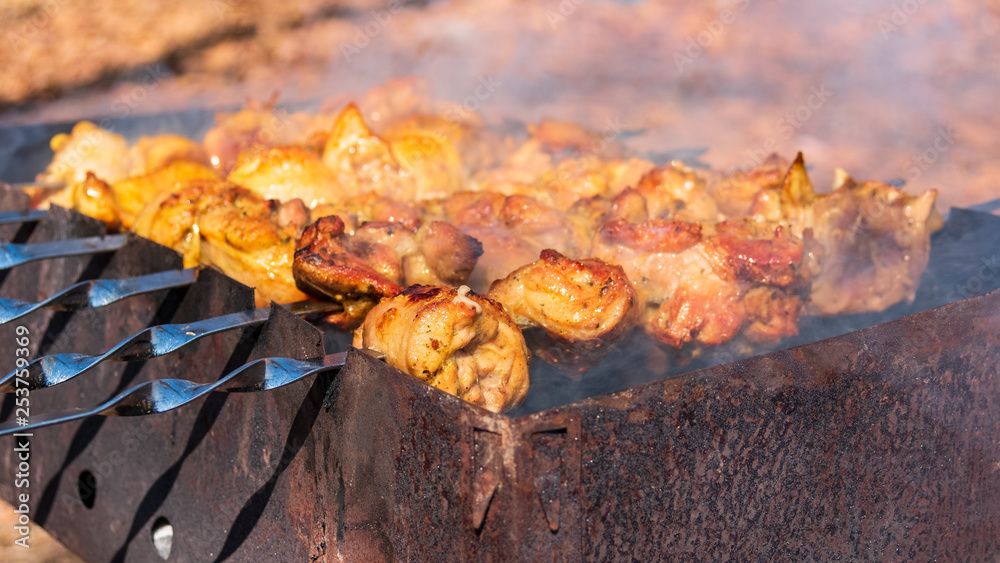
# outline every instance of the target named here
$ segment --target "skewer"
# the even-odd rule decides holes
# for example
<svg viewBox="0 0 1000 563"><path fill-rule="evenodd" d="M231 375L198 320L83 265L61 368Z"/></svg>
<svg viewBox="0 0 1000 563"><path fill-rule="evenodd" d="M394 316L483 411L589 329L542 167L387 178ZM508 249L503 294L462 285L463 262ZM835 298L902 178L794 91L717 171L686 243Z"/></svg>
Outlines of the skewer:
<svg viewBox="0 0 1000 563"><path fill-rule="evenodd" d="M310 376L343 368L348 352L339 352L314 361L307 361L284 358L267 358L249 362L212 383L201 384L181 379L162 379L145 382L124 391L115 397L91 409L79 409L43 415L37 417L16 419L0 424L0 436L18 433L29 433L37 429L95 416L141 416L166 412L188 404L214 391L236 393L265 391L285 386Z"/></svg>
<svg viewBox="0 0 1000 563"><path fill-rule="evenodd" d="M8 183L6 184L16 189L24 189L37 188L49 190L60 190L66 187L67 183L59 181L36 181L32 182L26 182Z"/></svg>
<svg viewBox="0 0 1000 563"><path fill-rule="evenodd" d="M41 301L34 303L14 299L0 298L0 325L10 322L43 308L66 311L102 307L136 295L191 285L198 279L198 267L181 270L173 270L125 279L98 279L81 282L71 286Z"/></svg>
<svg viewBox="0 0 1000 563"><path fill-rule="evenodd" d="M6 269L29 262L46 259L111 252L118 250L126 244L127 236L122 234L75 239L71 240L24 244L8 243L0 244L0 270Z"/></svg>
<svg viewBox="0 0 1000 563"><path fill-rule="evenodd" d="M36 222L43 218L48 212L44 210L31 210L27 211L0 212L0 225L22 223Z"/></svg>
<svg viewBox="0 0 1000 563"><path fill-rule="evenodd" d="M0 392L11 392L18 388L32 390L42 389L63 383L83 374L104 361L116 361L123 362L145 360L165 355L185 347L206 336L237 329L263 324L270 316L270 307L263 307L250 311L240 312L183 324L168 324L149 327L123 340L106 352L99 355L86 355L70 353L55 354L35 359L23 368L16 369L0 379ZM331 302L303 301L283 306L295 315L304 315L332 310L340 305Z"/></svg>

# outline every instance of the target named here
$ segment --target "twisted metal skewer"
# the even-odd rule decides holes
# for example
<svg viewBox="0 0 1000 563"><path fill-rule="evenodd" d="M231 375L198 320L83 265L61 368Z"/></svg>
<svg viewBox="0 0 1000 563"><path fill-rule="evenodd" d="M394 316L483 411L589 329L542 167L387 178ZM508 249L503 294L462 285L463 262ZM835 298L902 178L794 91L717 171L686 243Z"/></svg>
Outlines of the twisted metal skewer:
<svg viewBox="0 0 1000 563"><path fill-rule="evenodd" d="M149 359L165 355L189 345L199 339L212 334L263 324L269 317L271 308L265 307L251 311L239 312L189 323L160 325L147 328L123 340L106 352L99 355L86 355L71 353L54 354L36 359L23 368L16 369L0 379L0 392L11 392L18 388L33 390L44 389L70 380L88 371L103 361L118 361L123 362ZM329 310L340 305L327 302L305 301L284 306L293 314L302 315Z"/></svg>
<svg viewBox="0 0 1000 563"><path fill-rule="evenodd" d="M0 225L22 223L36 222L43 218L47 213L47 211L41 210L30 210L27 211L0 212Z"/></svg>
<svg viewBox="0 0 1000 563"><path fill-rule="evenodd" d="M127 239L127 235L109 235L61 241L23 244L15 243L0 244L0 270L11 268L28 262L45 259L112 252L118 250L124 246Z"/></svg>
<svg viewBox="0 0 1000 563"><path fill-rule="evenodd" d="M10 322L43 308L47 308L66 311L87 308L96 308L105 306L133 296L161 290L172 289L192 285L197 279L199 270L195 268L180 270L173 270L125 279L100 279L84 281L66 288L41 301L33 303L14 299L0 298L0 325Z"/></svg>
<svg viewBox="0 0 1000 563"><path fill-rule="evenodd" d="M265 358L248 363L212 383L200 384L181 379L162 379L145 382L124 391L115 397L91 409L78 409L34 417L17 419L0 424L0 436L18 433L30 433L37 429L95 416L140 416L167 412L192 402L214 391L241 393L270 390L287 385L309 376L343 367L347 357L347 352L339 352L315 361L305 361L286 358Z"/></svg>

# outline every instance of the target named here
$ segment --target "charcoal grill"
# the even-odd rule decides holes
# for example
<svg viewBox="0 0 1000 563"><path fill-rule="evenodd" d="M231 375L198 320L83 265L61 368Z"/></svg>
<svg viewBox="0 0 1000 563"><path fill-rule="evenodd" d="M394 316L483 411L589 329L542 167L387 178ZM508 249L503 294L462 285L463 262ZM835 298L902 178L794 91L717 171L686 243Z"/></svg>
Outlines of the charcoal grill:
<svg viewBox="0 0 1000 563"><path fill-rule="evenodd" d="M1000 274L987 277L1000 237L996 217L957 211L935 242L931 266L914 305L895 307L883 316L859 316L806 323L797 346L643 383L621 367L580 383L581 394L619 390L558 406L536 402L513 416L495 415L430 387L362 353L350 352L344 369L264 393L210 395L198 404L150 418L92 418L37 431L31 441L31 515L60 541L87 560L152 561L160 559L153 537L170 525L172 540L168 560L408 560L813 559L987 559L1000 551L1000 292L995 291ZM97 404L135 383L172 376L208 382L253 359L274 356L313 360L347 345L296 316L276 307L263 327L213 335L180 352L147 362L103 364L79 379L30 395L33 414ZM39 311L0 329L5 371L13 368L14 325L29 327L32 357L61 352L97 354L143 328L250 310L253 290L209 269L188 286L137 296L95 310ZM176 253L131 235L116 253L34 262L0 274L0 296L34 302L82 280L138 276L182 267ZM0 225L6 241L37 242L102 235L100 223L57 207L36 223ZM0 209L24 210L28 203L17 190L2 189ZM570 382L545 372L532 383L534 395ZM956 301L955 286L976 279L977 295ZM13 478L0 481L0 498L14 502ZM14 475L14 456L0 456L0 473ZM12 417L13 397L5 396L0 419ZM876 324L817 342L818 337Z"/></svg>

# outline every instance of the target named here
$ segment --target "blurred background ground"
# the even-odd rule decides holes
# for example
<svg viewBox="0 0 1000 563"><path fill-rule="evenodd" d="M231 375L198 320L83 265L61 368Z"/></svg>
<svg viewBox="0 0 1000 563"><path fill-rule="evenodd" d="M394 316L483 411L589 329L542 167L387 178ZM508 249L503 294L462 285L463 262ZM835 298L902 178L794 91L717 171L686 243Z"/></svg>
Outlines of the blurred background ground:
<svg viewBox="0 0 1000 563"><path fill-rule="evenodd" d="M82 560L67 550L40 527L32 523L28 545L27 549L13 543L21 536L13 529L18 519L13 507L5 502L0 501L0 561L7 563L80 563Z"/></svg>
<svg viewBox="0 0 1000 563"><path fill-rule="evenodd" d="M158 2L58 0L13 0L0 7L0 55L5 71L0 86L0 128L41 122L124 117L207 107L229 108L279 92L284 102L316 102L340 94L359 94L391 78L413 74L427 77L439 98L474 101L489 123L536 121L544 116L577 120L599 131L612 121L638 134L627 141L638 152L662 152L684 148L708 148L701 161L724 170L747 166L773 150L789 158L802 149L819 189L830 184L836 166L862 179L904 179L911 191L938 188L942 206L968 205L998 197L1000 113L995 110L1000 81L1000 1L850 0L834 3L817 0L718 0L698 3L592 0L460 0L423 2L320 0L226 0ZM19 559L9 534L1 536L0 560L68 561L73 559ZM497 85L486 97L474 98L483 79ZM0 530L7 533L11 508L0 509Z"/></svg>
<svg viewBox="0 0 1000 563"><path fill-rule="evenodd" d="M429 79L439 97L462 100L473 94L480 79L489 76L500 85L478 107L490 122L536 120L544 116L577 119L599 130L610 118L647 133L630 141L638 151L707 146L704 162L723 169L741 167L773 148L787 157L803 149L818 187L829 186L835 166L867 179L907 179L915 190L939 188L944 206L989 200L999 168L996 134L1000 117L994 109L1000 78L1000 1L852 0L832 4L818 0L718 0L700 3L592 0L459 0L428 2L313 0L305 2L261 0L180 1L163 10L154 3L67 0L17 1L0 10L0 60L9 61L0 92L0 126L181 110L192 107L230 107L280 91L282 101L320 100L338 93L360 93L393 77L416 73Z"/></svg>

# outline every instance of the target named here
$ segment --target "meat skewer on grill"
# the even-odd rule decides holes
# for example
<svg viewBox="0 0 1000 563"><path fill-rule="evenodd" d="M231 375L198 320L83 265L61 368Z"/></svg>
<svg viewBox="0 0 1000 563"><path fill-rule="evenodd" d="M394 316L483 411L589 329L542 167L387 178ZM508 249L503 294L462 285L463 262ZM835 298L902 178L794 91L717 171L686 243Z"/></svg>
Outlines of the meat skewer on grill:
<svg viewBox="0 0 1000 563"><path fill-rule="evenodd" d="M188 323L160 325L147 328L134 334L120 342L101 355L87 355L64 353L37 358L22 368L16 369L0 379L0 392L12 392L18 387L33 390L50 387L63 383L83 374L105 361L127 362L150 359L168 354L190 345L199 339L222 332L261 325L267 321L271 312L269 306L251 311L235 313ZM284 306L293 314L306 315L329 310L337 305L326 302L307 301Z"/></svg>
<svg viewBox="0 0 1000 563"><path fill-rule="evenodd" d="M542 250L539 260L518 269L503 279L493 282L487 297L501 303L518 325L528 333L527 339L534 354L546 362L562 366L574 371L584 371L599 363L613 346L624 340L638 323L640 317L636 293L621 267L594 259L572 260L554 250Z"/></svg>
<svg viewBox="0 0 1000 563"><path fill-rule="evenodd" d="M520 330L502 306L469 290L467 285L457 289L427 286L412 286L394 297L383 300L371 310L354 335L354 346L383 353L389 364L451 394L495 412L511 409L522 402L528 389L528 370L530 355Z"/></svg>
<svg viewBox="0 0 1000 563"><path fill-rule="evenodd" d="M54 199L103 219L111 227L129 228L183 253L186 266L209 264L258 290L258 303L298 301L308 294L343 306L326 320L345 330L368 324L366 316L413 284L467 285L494 298L527 332L535 354L549 362L585 370L639 324L660 342L672 347L722 344L743 333L752 342L771 343L797 332L799 315L879 309L912 297L912 281L923 267L932 220L933 192L914 199L887 185L861 184L842 176L832 194L815 196L800 158L791 167L776 157L752 170L724 176L700 172L675 161L659 166L610 146L599 159L586 151L597 137L574 123L548 121L529 127L529 138L520 145L494 143L475 118L456 121L429 112L433 105L419 87L382 91L335 113L295 114L278 138L263 138L272 106L255 107L223 119L199 150L172 137L155 137L131 147L117 136L83 123L68 136L53 140L56 157L40 181L64 181L69 186ZM896 264L875 274L842 267L859 253L870 263ZM869 220L859 209L865 197L883 203L889 211L880 221ZM885 238L906 238L891 255L880 254ZM92 145L78 164L67 157L89 138ZM373 128L364 119L376 105L383 119ZM887 292L882 281L898 275L904 280Z"/></svg>
<svg viewBox="0 0 1000 563"><path fill-rule="evenodd" d="M339 352L313 362L286 358L266 358L249 362L211 383L201 384L181 379L161 379L145 382L125 390L113 398L93 408L46 414L32 417L27 425L13 421L0 423L0 436L33 431L37 429L84 419L94 416L142 416L167 412L191 403L213 392L243 393L265 391L282 387L313 375L338 370L344 366L348 352Z"/></svg>

